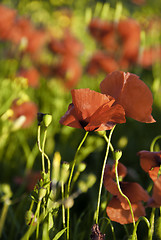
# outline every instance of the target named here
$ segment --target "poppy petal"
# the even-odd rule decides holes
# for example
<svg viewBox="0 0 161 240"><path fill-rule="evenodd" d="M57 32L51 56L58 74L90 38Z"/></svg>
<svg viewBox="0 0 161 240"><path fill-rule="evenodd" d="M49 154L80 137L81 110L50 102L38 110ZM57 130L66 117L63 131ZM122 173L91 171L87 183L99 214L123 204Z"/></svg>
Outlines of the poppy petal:
<svg viewBox="0 0 161 240"><path fill-rule="evenodd" d="M120 100L119 99L120 104L124 107L126 114L127 117L130 117L138 121L149 123L155 122L155 121L151 115L152 109L153 98L151 92L147 86L144 82L140 80L138 76L134 74L126 73L125 78L125 83L121 93Z"/></svg>
<svg viewBox="0 0 161 240"><path fill-rule="evenodd" d="M152 170L152 168L157 167L159 167L161 164L161 150L160 152L156 152L144 151L145 150L138 152L138 154L140 158L140 164L142 168L145 172L149 172L147 171Z"/></svg>
<svg viewBox="0 0 161 240"><path fill-rule="evenodd" d="M149 123L155 122L155 121L151 115L152 109L153 98L151 92L147 86L144 82L140 80L138 76L134 74L121 72L120 71L116 71L107 75L105 79L101 82L100 87L102 93L109 95L115 98L116 102L115 103L121 104L125 110L126 117L130 117L138 121Z"/></svg>
<svg viewBox="0 0 161 240"><path fill-rule="evenodd" d="M118 103L120 97L124 82L124 73L120 71L115 71L113 72L108 74L106 77L100 84L101 93L109 95L115 98L116 102Z"/></svg>
<svg viewBox="0 0 161 240"><path fill-rule="evenodd" d="M101 107L91 116L90 121L87 127L94 126L98 127L97 131L106 130L112 129L114 125L115 125L118 123L122 123L126 122L124 108L123 110L122 106L117 104L118 105L113 106L110 108L108 103L106 104L105 104ZM101 126L100 124L101 122Z"/></svg>
<svg viewBox="0 0 161 240"><path fill-rule="evenodd" d="M59 122L61 124L72 127L77 128L82 128L82 127L78 120L76 116L75 109L73 104L70 104L67 111L64 116L62 116Z"/></svg>
<svg viewBox="0 0 161 240"><path fill-rule="evenodd" d="M137 183L133 182L122 182L120 183L122 192L127 196L131 203L136 203L140 201L142 201L147 202L149 198L149 196L147 192ZM129 205L127 201L123 196L119 195L118 196L118 197L120 200L122 204L121 204L124 209L129 209Z"/></svg>
<svg viewBox="0 0 161 240"><path fill-rule="evenodd" d="M71 90L72 97L72 101L74 105L76 114L77 114L78 119L83 120L88 118L94 114L97 109L106 103L109 102L109 108L114 102L116 100L111 97L109 99L109 97L105 95L89 89L87 88L85 89L75 89Z"/></svg>
<svg viewBox="0 0 161 240"><path fill-rule="evenodd" d="M123 209L119 200L117 197L113 197L109 203L106 209L107 214L111 220L117 222L121 224L128 224L133 222L132 215L131 217L131 212L128 208L128 210ZM134 212L134 218L136 222L140 216L145 216L145 209L142 204L141 202L140 202L136 204L132 204L133 214Z"/></svg>

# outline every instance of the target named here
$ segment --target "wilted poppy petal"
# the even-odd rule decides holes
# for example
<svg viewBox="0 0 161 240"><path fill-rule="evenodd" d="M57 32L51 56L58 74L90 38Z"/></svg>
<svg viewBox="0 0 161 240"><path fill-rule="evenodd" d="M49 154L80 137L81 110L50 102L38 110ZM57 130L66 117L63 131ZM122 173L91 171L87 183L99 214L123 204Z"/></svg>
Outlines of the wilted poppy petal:
<svg viewBox="0 0 161 240"><path fill-rule="evenodd" d="M141 151L139 152L138 153L138 154L140 158L140 164L142 168L145 172L149 172L147 171L152 170L152 168L159 167L161 164L161 151L159 152L142 151Z"/></svg>
<svg viewBox="0 0 161 240"><path fill-rule="evenodd" d="M123 209L119 200L117 197L113 197L109 203L106 209L107 214L111 220L117 222L121 224L125 224L132 223L133 221L132 217L131 212L128 208L128 210ZM140 216L145 216L145 210L141 202L140 202L136 204L132 204L133 214L134 212L134 218L136 222Z"/></svg>
<svg viewBox="0 0 161 240"><path fill-rule="evenodd" d="M64 116L60 119L59 123L65 125L76 128L83 128L79 122L75 114L75 109L73 104L70 104L67 111Z"/></svg>
<svg viewBox="0 0 161 240"><path fill-rule="evenodd" d="M126 117L130 117L138 121L149 123L155 122L155 121L151 115L152 110L152 106L153 100L152 95L149 89L145 83L139 79L139 77L134 74L127 73L116 71L115 72L108 74L106 78L102 81L100 85L101 91L103 93L111 96L115 98L116 102L115 103L121 104L125 110Z"/></svg>

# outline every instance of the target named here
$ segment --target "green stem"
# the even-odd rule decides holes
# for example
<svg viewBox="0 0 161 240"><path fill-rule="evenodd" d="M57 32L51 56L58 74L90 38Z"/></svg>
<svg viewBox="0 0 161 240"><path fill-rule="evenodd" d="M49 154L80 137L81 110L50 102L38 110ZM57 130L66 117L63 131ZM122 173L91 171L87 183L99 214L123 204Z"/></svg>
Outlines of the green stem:
<svg viewBox="0 0 161 240"><path fill-rule="evenodd" d="M104 138L108 144L109 140L108 137L105 135L104 134ZM109 145L110 143L110 148L113 153L114 151L114 149L110 141Z"/></svg>
<svg viewBox="0 0 161 240"><path fill-rule="evenodd" d="M150 147L150 151L153 152L154 150L154 146L155 144L158 139L161 139L161 135L157 136L153 139L153 140Z"/></svg>
<svg viewBox="0 0 161 240"><path fill-rule="evenodd" d="M1 215L0 220L0 239L1 237L3 228L6 218L9 206L10 206L11 202L8 198L4 203L4 204Z"/></svg>
<svg viewBox="0 0 161 240"><path fill-rule="evenodd" d="M62 206L62 217L63 227L66 228L65 219L65 208L63 203ZM62 202L64 202L64 184L65 183L61 182L61 186L62 196Z"/></svg>
<svg viewBox="0 0 161 240"><path fill-rule="evenodd" d="M42 172L45 173L45 169L44 156L47 160L48 164L48 181L50 182L50 169L51 167L50 160L46 153L44 152L46 139L47 132L47 128L45 128L44 136L42 145L42 149L41 150L40 139L40 124L38 127L38 139L37 139L39 151L41 152L42 156ZM50 191L50 184L48 186L48 194Z"/></svg>
<svg viewBox="0 0 161 240"><path fill-rule="evenodd" d="M101 192L102 190L103 180L104 172L107 160L107 159L109 152L110 145L112 134L115 128L115 125L111 130L109 136L109 138L107 142L107 147L105 156L103 164L101 176L99 190L97 203L97 207L96 212L94 218L97 225L98 223L99 210L100 206Z"/></svg>
<svg viewBox="0 0 161 240"><path fill-rule="evenodd" d="M41 127L42 126L38 125L38 129L37 140L39 150L42 154L42 172L45 173L45 169L44 158L44 154L41 148L40 139L40 133Z"/></svg>
<svg viewBox="0 0 161 240"><path fill-rule="evenodd" d="M152 240L152 238L154 230L154 222L155 212L155 208L152 208L152 210L150 218L150 227L148 233L148 239L151 240Z"/></svg>
<svg viewBox="0 0 161 240"><path fill-rule="evenodd" d="M115 169L116 181L118 189L120 193L127 201L129 205L132 217L133 222L133 226L135 230L135 221L133 212L130 200L129 199L122 191L120 187L119 180L118 172L117 168L118 166L119 160L116 159L115 165ZM138 239L137 238L135 233L134 239Z"/></svg>
<svg viewBox="0 0 161 240"><path fill-rule="evenodd" d="M89 132L86 132L85 135L82 140L78 147L76 152L74 158L71 171L70 173L67 189L67 199L69 198L71 183L73 175L76 162L76 159L79 152L81 148L81 147L86 139ZM69 240L69 223L70 213L69 208L67 208L67 240Z"/></svg>
<svg viewBox="0 0 161 240"><path fill-rule="evenodd" d="M39 216L39 214L41 202L40 200L37 205L37 208L33 218L31 222L30 226L28 230L21 240L28 240L30 236L32 233L32 231L31 231L35 220L38 215L36 227L37 228L36 233L36 239L38 239L37 236L38 238L39 224L39 218L38 220Z"/></svg>

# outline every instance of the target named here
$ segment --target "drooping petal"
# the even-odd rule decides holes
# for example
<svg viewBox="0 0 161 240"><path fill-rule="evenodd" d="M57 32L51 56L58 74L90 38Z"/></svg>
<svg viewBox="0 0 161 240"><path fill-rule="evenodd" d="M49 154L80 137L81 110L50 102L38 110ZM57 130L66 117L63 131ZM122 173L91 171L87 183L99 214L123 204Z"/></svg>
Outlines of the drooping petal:
<svg viewBox="0 0 161 240"><path fill-rule="evenodd" d="M119 200L117 197L113 197L109 203L106 209L107 214L111 220L117 222L121 224L125 224L132 223L133 221L132 217L131 212L128 208L128 210L123 209ZM134 212L134 218L136 222L140 216L145 216L145 210L141 202L140 202L136 204L132 204L133 214Z"/></svg>
<svg viewBox="0 0 161 240"><path fill-rule="evenodd" d="M152 109L153 98L151 92L147 86L144 82L140 80L138 76L134 74L127 73L125 76L124 86L122 90L119 102L124 107L126 114L127 117L130 117L138 121L149 123L155 122L155 121L151 115Z"/></svg>
<svg viewBox="0 0 161 240"><path fill-rule="evenodd" d="M83 128L77 118L75 113L75 109L73 104L70 104L67 111L64 116L62 116L59 122L61 124L72 127L77 128Z"/></svg>
<svg viewBox="0 0 161 240"><path fill-rule="evenodd" d="M118 71L116 71L107 75L105 79L101 82L100 86L102 94L103 93L109 95L115 98L116 102L115 103L121 104L125 110L126 117L130 117L138 121L149 123L155 122L155 121L151 115L152 109L153 98L151 93L149 89L146 84L142 81L141 81L137 75Z"/></svg>
<svg viewBox="0 0 161 240"><path fill-rule="evenodd" d="M101 93L112 96L113 97L114 97L116 102L118 103L121 93L124 83L124 73L120 71L115 71L113 72L108 74L106 77L100 84Z"/></svg>

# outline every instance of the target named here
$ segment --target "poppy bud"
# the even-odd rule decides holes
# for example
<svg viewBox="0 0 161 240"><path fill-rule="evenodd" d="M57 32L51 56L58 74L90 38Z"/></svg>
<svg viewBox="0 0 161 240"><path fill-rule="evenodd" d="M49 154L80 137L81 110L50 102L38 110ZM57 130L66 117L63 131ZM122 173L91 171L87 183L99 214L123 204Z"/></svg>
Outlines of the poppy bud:
<svg viewBox="0 0 161 240"><path fill-rule="evenodd" d="M43 118L43 120L45 127L48 127L52 121L52 115L48 114L45 114Z"/></svg>
<svg viewBox="0 0 161 240"><path fill-rule="evenodd" d="M25 219L26 225L29 225L31 223L33 216L33 212L29 210L30 211L27 211L25 215Z"/></svg>
<svg viewBox="0 0 161 240"><path fill-rule="evenodd" d="M79 172L83 172L86 168L86 164L82 162L82 164L81 162L78 166L78 170Z"/></svg>
<svg viewBox="0 0 161 240"><path fill-rule="evenodd" d="M63 162L61 168L60 177L60 181L64 183L66 183L67 180L69 176L69 163L67 162Z"/></svg>
<svg viewBox="0 0 161 240"><path fill-rule="evenodd" d="M43 200L42 199L46 194L46 188L41 187L39 190L39 201Z"/></svg>
<svg viewBox="0 0 161 240"><path fill-rule="evenodd" d="M113 157L115 161L117 161L121 158L122 154L122 151L120 150L115 150L113 153Z"/></svg>

